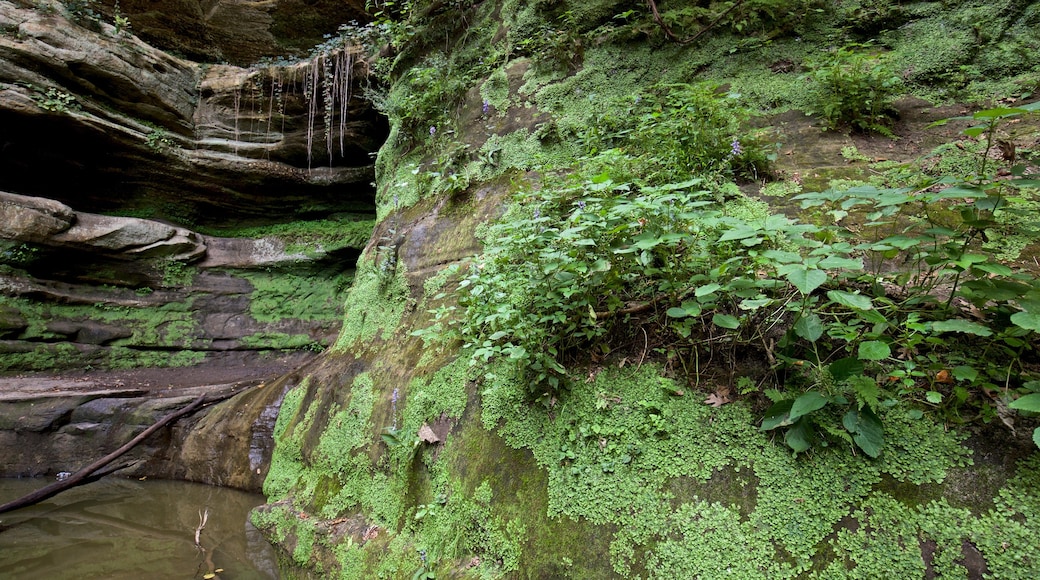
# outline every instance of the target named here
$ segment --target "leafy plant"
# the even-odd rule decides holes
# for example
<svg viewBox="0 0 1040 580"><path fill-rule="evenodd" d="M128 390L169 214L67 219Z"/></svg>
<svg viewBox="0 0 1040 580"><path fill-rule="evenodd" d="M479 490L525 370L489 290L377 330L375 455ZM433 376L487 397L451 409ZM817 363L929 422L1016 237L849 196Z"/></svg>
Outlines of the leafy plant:
<svg viewBox="0 0 1040 580"><path fill-rule="evenodd" d="M32 97L38 106L48 111L59 113L66 113L72 111L79 110L79 105L74 95L57 89L58 88L52 87L42 90L37 87L32 87L34 90Z"/></svg>
<svg viewBox="0 0 1040 580"><path fill-rule="evenodd" d="M588 131L580 137L592 155L614 148L627 151L627 157L610 159L615 176L630 177L617 168L627 166L633 178L637 175L650 184L684 180L693 175L756 178L767 173L768 164L776 157L758 133L748 131L745 127L751 112L741 103L739 94L722 91L718 86L710 83L656 85L633 99L597 114L588 125Z"/></svg>
<svg viewBox="0 0 1040 580"><path fill-rule="evenodd" d="M115 29L116 36L132 36L131 24L129 18L121 12L118 0L116 0L113 8L114 18L113 22Z"/></svg>
<svg viewBox="0 0 1040 580"><path fill-rule="evenodd" d="M95 9L98 0L61 0L70 19L79 24L92 24L96 26L100 21L100 15Z"/></svg>
<svg viewBox="0 0 1040 580"><path fill-rule="evenodd" d="M680 130L652 126L648 122L627 135L619 132L593 136L586 143L632 142L628 150L605 149L583 159L583 170L602 172L545 178L539 191L520 191L510 212L486 231L486 252L463 282L461 334L474 364L504 359L516 364L532 397L548 406L573 383L568 370L579 357L600 357L631 340L631 326L643 327L644 355L651 341L668 346L659 350L699 380L702 354L735 362L738 349L757 349L773 364L774 382L784 389L768 391L773 401L761 429L783 430L786 443L798 454L815 444L844 443L876 458L884 447L883 417L894 405L913 404L954 414L970 399L970 386L995 392L999 385L1020 384L1012 375L1040 326L1040 283L1030 274L1012 269L982 247L987 230L1000 221L1009 190L1035 188L1040 182L1020 173L1002 180L931 178L906 188L859 187L798 195L805 208L818 208L839 224L853 212L864 225L855 233L839 226L801 224L782 215L752 212L718 194L707 180L664 181L680 168L697 162L689 157L667 168L643 157L652 140L661 151ZM990 123L1030 112L1025 109L977 113L990 133ZM685 107L659 108L659 122L683 126ZM950 345L950 332L963 337L980 359ZM615 177L641 173L650 177L616 182ZM884 266L897 258L904 262L899 272ZM975 314L969 319L962 308L969 303Z"/></svg>
<svg viewBox="0 0 1040 580"><path fill-rule="evenodd" d="M839 49L820 61L811 65L811 70L807 77L818 85L819 111L832 130L846 125L857 131L879 133L885 135L892 135L889 127L894 111L890 104L903 88L902 78L887 64L886 55L868 52L868 45L850 45Z"/></svg>
<svg viewBox="0 0 1040 580"><path fill-rule="evenodd" d="M174 146L174 142L170 137L168 131L160 127L148 123L149 130L145 138L147 146L153 151L157 152L161 152L169 148Z"/></svg>
<svg viewBox="0 0 1040 580"><path fill-rule="evenodd" d="M754 32L785 32L809 16L823 12L822 7L827 4L814 0L785 1L781 0L738 0L734 1L717 1L690 3L670 3L659 9L656 2L650 3L655 20L670 39L684 44L694 41L708 31L715 29L728 29L739 34L746 34Z"/></svg>

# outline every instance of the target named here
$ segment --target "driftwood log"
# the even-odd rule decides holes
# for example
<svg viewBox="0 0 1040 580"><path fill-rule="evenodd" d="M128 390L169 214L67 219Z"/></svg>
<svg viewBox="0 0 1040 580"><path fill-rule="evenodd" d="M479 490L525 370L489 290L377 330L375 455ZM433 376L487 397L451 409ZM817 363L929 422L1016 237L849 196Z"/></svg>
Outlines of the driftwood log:
<svg viewBox="0 0 1040 580"><path fill-rule="evenodd" d="M111 453L78 471L64 480L58 481L22 497L0 505L0 513L6 512L36 504L70 488L89 481L94 473L101 469L132 449L158 430L175 420L194 411L206 401L206 395L201 395L189 405L164 417L128 442Z"/></svg>

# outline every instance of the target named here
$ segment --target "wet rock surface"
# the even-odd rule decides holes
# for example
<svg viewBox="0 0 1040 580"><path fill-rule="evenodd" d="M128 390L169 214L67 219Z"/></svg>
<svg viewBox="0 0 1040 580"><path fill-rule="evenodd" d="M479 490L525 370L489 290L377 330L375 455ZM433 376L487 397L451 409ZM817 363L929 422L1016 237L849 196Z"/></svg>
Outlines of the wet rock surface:
<svg viewBox="0 0 1040 580"><path fill-rule="evenodd" d="M315 355L299 353L263 358L236 352L188 369L140 368L126 371L37 373L0 377L0 449L0 477L27 477L52 476L60 472L73 472L124 444L163 416L183 407L201 394L228 400L208 406L160 431L116 462L122 476L179 479L259 491L271 455L271 432L283 392L295 383L294 370L307 364Z"/></svg>

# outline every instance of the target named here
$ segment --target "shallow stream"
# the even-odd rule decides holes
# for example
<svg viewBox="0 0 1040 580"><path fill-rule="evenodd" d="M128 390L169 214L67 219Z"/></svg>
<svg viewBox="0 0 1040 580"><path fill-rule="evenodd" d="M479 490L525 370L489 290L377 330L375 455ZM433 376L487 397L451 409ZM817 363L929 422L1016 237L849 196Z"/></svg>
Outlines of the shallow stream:
<svg viewBox="0 0 1040 580"><path fill-rule="evenodd" d="M112 477L71 489L39 504L0 515L0 578L5 580L38 579L202 579L212 572L214 580L279 578L275 549L248 523L248 511L265 501L262 496L225 488L183 482L126 480ZM0 479L0 505L52 482L40 479ZM201 516L208 508L208 519L196 546L195 537Z"/></svg>

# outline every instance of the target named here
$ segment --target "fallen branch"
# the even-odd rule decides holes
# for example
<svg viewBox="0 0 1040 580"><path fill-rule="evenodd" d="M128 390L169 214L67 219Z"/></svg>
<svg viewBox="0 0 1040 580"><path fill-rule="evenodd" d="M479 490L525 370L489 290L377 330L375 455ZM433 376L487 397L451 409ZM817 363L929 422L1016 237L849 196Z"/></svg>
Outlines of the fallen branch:
<svg viewBox="0 0 1040 580"><path fill-rule="evenodd" d="M186 407L167 415L127 443L108 455L98 460L65 479L51 484L27 495L4 504L0 506L0 514L35 504L54 496L63 491L84 482L94 473L129 451L145 440L156 431L175 420L192 412L204 403L207 396L201 395Z"/></svg>
<svg viewBox="0 0 1040 580"><path fill-rule="evenodd" d="M738 0L732 5L721 13L710 23L695 34L687 38L681 39L674 34L674 33L663 20L657 8L655 0L647 0L648 7L650 8L655 21L669 39L678 44L683 45L690 43L697 39L705 33L713 28L727 15L739 6L743 4L744 0Z"/></svg>

